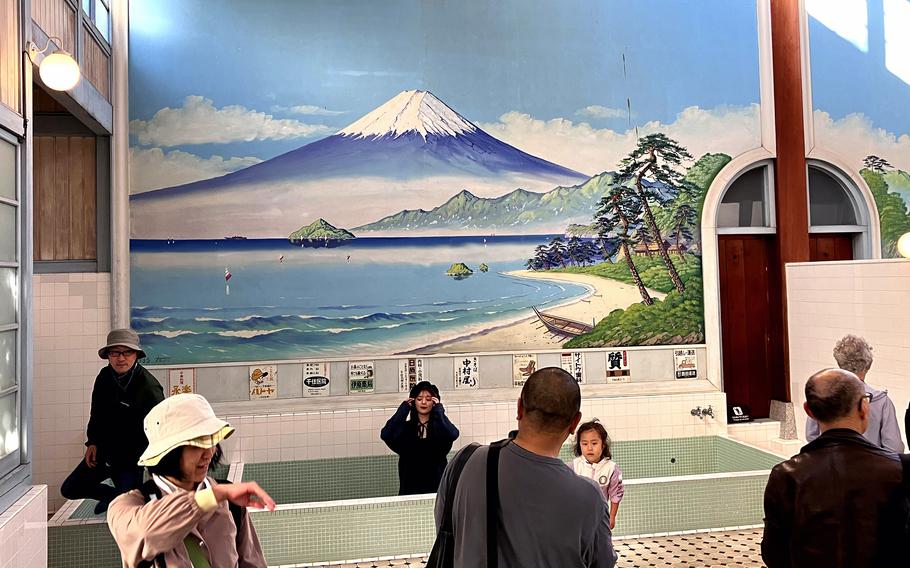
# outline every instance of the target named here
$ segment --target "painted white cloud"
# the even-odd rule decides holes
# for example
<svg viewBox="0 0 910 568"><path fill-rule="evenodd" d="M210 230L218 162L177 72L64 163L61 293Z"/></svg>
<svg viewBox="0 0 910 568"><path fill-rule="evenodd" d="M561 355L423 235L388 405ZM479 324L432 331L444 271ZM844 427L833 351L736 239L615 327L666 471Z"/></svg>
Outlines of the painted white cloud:
<svg viewBox="0 0 910 568"><path fill-rule="evenodd" d="M166 152L159 148L142 148L132 147L130 151L130 193L135 194L155 189L174 186L219 176L262 162L260 158L250 156L225 158L216 155L206 159L180 150L174 150Z"/></svg>
<svg viewBox="0 0 910 568"><path fill-rule="evenodd" d="M563 117L546 121L534 118L528 114L512 111L499 117L499 122L479 124L483 129L492 135L529 153L586 174L593 174L617 169L620 160L635 147L637 130L615 131L608 128L598 129L585 122L576 123ZM642 136L660 131L684 145L695 158L709 152L723 152L733 156L760 145L759 105L754 104L746 107L719 107L708 110L695 106L684 109L673 122L665 124L654 120L638 127L637 135Z"/></svg>
<svg viewBox="0 0 910 568"><path fill-rule="evenodd" d="M873 154L887 159L895 168L910 172L910 133L896 134L874 126L871 120L862 113L853 113L835 121L827 112L816 110L814 116L816 146L833 152L846 162L849 167L858 170L862 167L862 159Z"/></svg>
<svg viewBox="0 0 910 568"><path fill-rule="evenodd" d="M295 114L308 115L333 116L334 115L345 114L347 111L337 111L328 109L314 105L296 105L288 108L288 111Z"/></svg>
<svg viewBox="0 0 910 568"><path fill-rule="evenodd" d="M130 122L130 133L138 137L140 145L166 147L196 144L304 138L332 133L335 129L322 125L311 125L292 119L275 119L271 115L238 105L233 105L217 108L211 99L195 95L185 97L182 108L162 108L148 121L136 119Z"/></svg>
<svg viewBox="0 0 910 568"><path fill-rule="evenodd" d="M597 105L590 105L577 111L575 115L601 119L618 118L625 118L629 115L626 109L614 108Z"/></svg>

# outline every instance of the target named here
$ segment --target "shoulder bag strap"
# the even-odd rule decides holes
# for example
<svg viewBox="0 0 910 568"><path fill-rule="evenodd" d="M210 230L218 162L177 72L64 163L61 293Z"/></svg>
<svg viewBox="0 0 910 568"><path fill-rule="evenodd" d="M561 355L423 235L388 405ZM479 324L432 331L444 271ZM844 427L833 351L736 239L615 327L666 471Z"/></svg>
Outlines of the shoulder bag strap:
<svg viewBox="0 0 910 568"><path fill-rule="evenodd" d="M453 532L453 513L455 493L460 476L465 465L473 453L480 447L479 444L473 443L465 448L458 456L452 464L452 469L445 497L443 517L443 522L439 532Z"/></svg>
<svg viewBox="0 0 910 568"><path fill-rule="evenodd" d="M499 496L499 459L501 450L510 440L503 440L491 444L487 460L486 480L487 508L486 514L487 530L487 568L497 568L498 562Z"/></svg>

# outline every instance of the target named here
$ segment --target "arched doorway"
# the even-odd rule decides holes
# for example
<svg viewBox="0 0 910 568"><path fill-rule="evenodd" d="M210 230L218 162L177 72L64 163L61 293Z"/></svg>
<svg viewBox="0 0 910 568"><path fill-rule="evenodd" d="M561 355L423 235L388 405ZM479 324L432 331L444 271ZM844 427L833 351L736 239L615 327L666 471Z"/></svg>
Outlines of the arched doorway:
<svg viewBox="0 0 910 568"><path fill-rule="evenodd" d="M873 245L870 226L873 216L877 217L876 211L869 211L860 189L849 177L833 165L821 160L808 160L808 185L810 216L810 261L829 261L871 258L877 246Z"/></svg>
<svg viewBox="0 0 910 568"><path fill-rule="evenodd" d="M776 232L774 219L773 162L766 160L752 164L739 172L727 186L718 205L716 223L720 304L723 382L729 405L748 407L754 417L768 417L771 399L779 397L779 381L773 380L784 372L779 355L783 340L781 311L770 308L780 303L780 291L776 284L778 280L775 242Z"/></svg>
<svg viewBox="0 0 910 568"><path fill-rule="evenodd" d="M706 337L709 377L727 393L729 403L749 405L754 417L767 417L771 399L789 400L789 388L783 375L783 317L779 308L782 303L776 241L777 236L774 199L774 157L764 149L757 149L734 159L716 177L706 197L702 221ZM843 168L837 160L809 158L808 177L810 236L814 250L811 260L838 260L879 257L878 216L871 193L860 177Z"/></svg>

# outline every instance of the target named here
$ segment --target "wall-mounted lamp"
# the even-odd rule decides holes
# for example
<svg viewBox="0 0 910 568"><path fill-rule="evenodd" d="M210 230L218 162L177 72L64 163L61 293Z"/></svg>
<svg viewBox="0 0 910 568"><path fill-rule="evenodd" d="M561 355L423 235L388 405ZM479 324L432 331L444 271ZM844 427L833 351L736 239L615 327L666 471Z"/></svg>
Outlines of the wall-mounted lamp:
<svg viewBox="0 0 910 568"><path fill-rule="evenodd" d="M44 49L39 50L36 44L32 42L28 42L28 52L30 60L34 63L39 65L39 75L44 85L51 89L59 91L68 91L77 85L81 76L79 65L69 53L61 49L57 49L45 56L38 63L37 58L49 49L52 40L62 43L59 37L49 37Z"/></svg>
<svg viewBox="0 0 910 568"><path fill-rule="evenodd" d="M899 239L897 243L897 247L898 253L902 256L906 258L910 258L910 232L909 232L902 235Z"/></svg>

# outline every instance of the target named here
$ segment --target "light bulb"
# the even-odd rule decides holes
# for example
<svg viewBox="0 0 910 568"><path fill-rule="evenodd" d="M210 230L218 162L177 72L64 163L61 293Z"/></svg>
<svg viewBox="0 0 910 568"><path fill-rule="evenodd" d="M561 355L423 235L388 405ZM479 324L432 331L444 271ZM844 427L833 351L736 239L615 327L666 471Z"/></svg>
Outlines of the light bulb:
<svg viewBox="0 0 910 568"><path fill-rule="evenodd" d="M80 79L81 74L78 64L69 54L61 50L50 54L43 59L39 67L39 74L42 81L48 88L59 91L66 91L71 89L77 85Z"/></svg>
<svg viewBox="0 0 910 568"><path fill-rule="evenodd" d="M910 232L909 232L902 235L899 239L897 243L897 247L898 253L902 256L906 258L910 258Z"/></svg>

